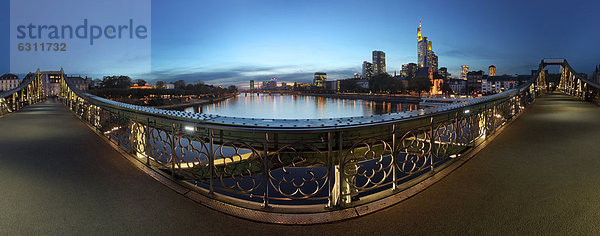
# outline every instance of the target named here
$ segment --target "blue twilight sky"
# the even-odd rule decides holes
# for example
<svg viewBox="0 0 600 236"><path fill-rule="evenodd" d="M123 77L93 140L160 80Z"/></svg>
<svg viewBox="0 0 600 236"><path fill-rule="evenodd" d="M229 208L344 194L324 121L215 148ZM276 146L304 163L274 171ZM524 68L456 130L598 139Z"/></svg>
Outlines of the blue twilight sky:
<svg viewBox="0 0 600 236"><path fill-rule="evenodd" d="M152 5L151 74L132 74L131 77L152 80L171 80L184 79L189 82L203 81L210 84L247 86L249 80L263 81L276 76L280 82L309 82L316 71L327 72L330 79L350 78L354 72L360 72L362 61L371 61L371 50L385 51L388 72L400 71L402 63L416 62L416 29L422 18L422 34L433 42L433 49L439 57L439 65L447 67L453 75L458 75L459 65L466 64L473 70L486 70L489 65L494 64L499 74L529 73L543 57L565 57L578 72L591 73L600 60L600 18L596 13L600 6L599 1L406 1L261 1L230 1L199 1L195 0L181 1L153 0ZM0 31L8 32L6 14L1 14ZM4 56L8 51L7 38L2 38L0 51ZM8 72L8 57L1 57L0 68ZM78 70L62 64L67 72Z"/></svg>

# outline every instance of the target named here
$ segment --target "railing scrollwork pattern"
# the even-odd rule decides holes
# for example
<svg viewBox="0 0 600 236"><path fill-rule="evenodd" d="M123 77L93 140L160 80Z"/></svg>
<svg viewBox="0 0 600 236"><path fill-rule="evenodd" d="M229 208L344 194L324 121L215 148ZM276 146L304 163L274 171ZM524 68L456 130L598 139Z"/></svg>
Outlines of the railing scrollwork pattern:
<svg viewBox="0 0 600 236"><path fill-rule="evenodd" d="M463 156L496 132L533 102L535 97L545 92L545 75L540 71L531 81L515 89L455 106L436 110L420 116L365 125L337 127L289 128L248 127L232 125L223 125L181 117L140 111L106 102L76 89L63 79L61 86L61 97L64 103L82 119L117 145L131 154L142 163L176 180L193 186L193 190L211 198L239 206L266 211L282 211L292 208L297 212L302 212L298 206L306 206L307 212L335 210L366 203L397 193L436 173ZM563 91L575 91L593 87L577 86L567 83L567 77L574 78L571 74L564 73ZM578 94L584 97L598 97L598 92L581 90Z"/></svg>

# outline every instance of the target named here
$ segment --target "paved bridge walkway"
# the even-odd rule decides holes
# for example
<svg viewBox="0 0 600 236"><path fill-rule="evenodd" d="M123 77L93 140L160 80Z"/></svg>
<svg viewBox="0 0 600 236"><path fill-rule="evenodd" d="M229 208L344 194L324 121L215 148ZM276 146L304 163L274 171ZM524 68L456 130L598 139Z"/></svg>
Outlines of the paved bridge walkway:
<svg viewBox="0 0 600 236"><path fill-rule="evenodd" d="M329 234L487 234L600 234L600 107L561 95L553 94L541 98L500 135L472 159L447 177L415 196L392 207L374 214L342 222L309 226L283 226L252 222L219 213L187 199L162 185L135 167L95 134L60 103L53 101L47 101L0 118L0 234L42 234L46 235L83 234L193 234L197 235L218 234L257 235L290 234L313 235L316 231Z"/></svg>

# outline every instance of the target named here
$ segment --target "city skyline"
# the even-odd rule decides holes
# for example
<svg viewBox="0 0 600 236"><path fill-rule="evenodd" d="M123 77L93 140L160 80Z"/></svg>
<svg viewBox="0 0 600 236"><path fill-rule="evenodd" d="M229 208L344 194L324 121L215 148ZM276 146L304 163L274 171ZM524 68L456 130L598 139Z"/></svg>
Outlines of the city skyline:
<svg viewBox="0 0 600 236"><path fill-rule="evenodd" d="M219 2L181 2L171 3L152 1L152 73L130 76L150 80L173 80L182 79L188 82L203 82L219 85L235 84L248 86L248 80L262 81L276 76L280 82L310 82L317 71L326 72L330 80L349 78L356 72L361 73L362 61L370 61L372 51L380 50L386 53L387 73L400 72L402 64L417 63L415 31L421 18L423 34L434 40L440 67L447 67L450 74L459 75L460 65L469 65L471 70L487 71L488 65L496 65L498 74L527 73L536 67L530 62L550 57L560 57L568 59L580 72L591 73L600 60L600 46L594 43L600 34L592 30L595 25L593 10L598 3L582 2L563 5L558 2L481 2L471 1L453 2L433 1L401 3L382 1L376 3L352 2L345 4L338 2L322 2L283 3L274 1L250 2L237 1ZM67 65L60 65L75 74L87 73ZM0 63L5 69L8 62L6 56ZM559 31L568 28L568 34Z"/></svg>

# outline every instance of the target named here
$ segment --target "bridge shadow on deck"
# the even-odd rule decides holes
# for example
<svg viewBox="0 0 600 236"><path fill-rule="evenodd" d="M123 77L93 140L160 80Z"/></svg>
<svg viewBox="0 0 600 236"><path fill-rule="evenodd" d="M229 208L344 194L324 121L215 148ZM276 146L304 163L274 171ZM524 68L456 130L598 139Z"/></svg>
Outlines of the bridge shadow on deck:
<svg viewBox="0 0 600 236"><path fill-rule="evenodd" d="M138 170L76 118L59 103L48 101L0 118L0 233L5 234L166 234L223 234L256 235L291 234L308 235L317 232L329 234L483 234L488 233L503 234L600 234L600 144L600 107L562 95L551 94L540 98L520 117L476 156L447 177L419 194L381 212L342 222L309 226L286 226L257 223L225 215L206 208L173 192Z"/></svg>

